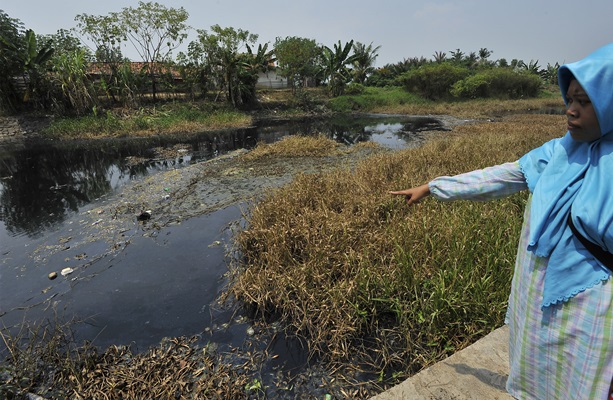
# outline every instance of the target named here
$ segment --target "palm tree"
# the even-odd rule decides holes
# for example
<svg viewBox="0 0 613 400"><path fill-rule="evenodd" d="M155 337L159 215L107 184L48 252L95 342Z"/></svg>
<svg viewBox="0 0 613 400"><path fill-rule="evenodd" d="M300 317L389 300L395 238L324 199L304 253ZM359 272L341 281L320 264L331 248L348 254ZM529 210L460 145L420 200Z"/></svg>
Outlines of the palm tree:
<svg viewBox="0 0 613 400"><path fill-rule="evenodd" d="M353 46L354 56L354 60L352 64L353 68L354 82L361 84L363 84L368 76L375 70L374 65L376 59L378 55L377 52L382 46L372 47L372 43L367 46L357 41Z"/></svg>
<svg viewBox="0 0 613 400"><path fill-rule="evenodd" d="M466 65L470 68L474 67L477 63L478 59L477 54L474 52L470 52L465 58Z"/></svg>
<svg viewBox="0 0 613 400"><path fill-rule="evenodd" d="M479 57L479 64L483 65L487 63L487 59L490 57L493 52L494 51L491 51L486 48L481 48L478 53Z"/></svg>
<svg viewBox="0 0 613 400"><path fill-rule="evenodd" d="M437 63L441 63L445 61L446 59L446 53L441 51L436 51L433 55L434 61Z"/></svg>
<svg viewBox="0 0 613 400"><path fill-rule="evenodd" d="M462 63L464 59L464 52L462 52L459 48L454 51L452 51L450 52L451 56L451 61L456 64L458 64L458 65Z"/></svg>

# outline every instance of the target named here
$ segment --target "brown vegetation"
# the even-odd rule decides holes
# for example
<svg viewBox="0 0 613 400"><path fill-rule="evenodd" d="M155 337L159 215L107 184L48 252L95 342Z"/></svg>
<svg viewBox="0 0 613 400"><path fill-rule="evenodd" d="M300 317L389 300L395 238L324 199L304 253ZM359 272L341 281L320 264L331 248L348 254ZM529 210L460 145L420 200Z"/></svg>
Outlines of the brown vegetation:
<svg viewBox="0 0 613 400"><path fill-rule="evenodd" d="M528 150L559 134L563 123L562 116L525 115L505 118L503 122L461 126L446 138L433 141L419 148L374 156L363 162L356 169L300 176L292 183L270 194L250 210L248 228L238 234L238 245L245 257L236 269L230 291L263 318L280 314L292 331L309 339L310 350L332 364L362 365L367 371L386 377L411 374L468 345L503 323L525 193L495 202L446 204L428 200L418 207L406 208L401 199L391 198L386 191L421 184L436 176L455 174L499 163L516 160Z"/></svg>

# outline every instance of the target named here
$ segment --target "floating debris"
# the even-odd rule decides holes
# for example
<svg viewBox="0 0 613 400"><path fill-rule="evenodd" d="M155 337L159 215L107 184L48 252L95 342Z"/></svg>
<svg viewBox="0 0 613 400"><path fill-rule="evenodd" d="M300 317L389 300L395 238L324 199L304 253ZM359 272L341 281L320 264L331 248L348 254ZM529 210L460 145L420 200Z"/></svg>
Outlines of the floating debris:
<svg viewBox="0 0 613 400"><path fill-rule="evenodd" d="M152 211L150 210L149 210L141 212L142 213L137 216L137 220L140 221L145 221L150 219L152 215Z"/></svg>

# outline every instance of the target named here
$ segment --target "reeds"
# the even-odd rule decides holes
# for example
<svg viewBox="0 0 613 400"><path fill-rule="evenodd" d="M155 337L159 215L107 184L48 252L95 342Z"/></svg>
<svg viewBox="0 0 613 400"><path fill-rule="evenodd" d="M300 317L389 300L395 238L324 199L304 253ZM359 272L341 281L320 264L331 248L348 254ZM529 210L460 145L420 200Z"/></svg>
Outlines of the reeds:
<svg viewBox="0 0 613 400"><path fill-rule="evenodd" d="M442 203L431 199L409 209L402 199L391 197L387 191L418 185L440 175L450 175L517 159L527 151L560 134L563 123L562 116L528 115L507 118L504 122L486 123L459 127L449 137L432 141L420 148L373 156L351 171L345 170L300 176L292 183L272 193L248 210L248 227L237 235L237 242L243 257L236 267L229 291L261 316L281 315L291 331L308 338L311 352L332 363L346 362L355 365L366 365L369 372L378 373L381 379L403 376L419 370L470 344L503 323L526 192L499 201Z"/></svg>

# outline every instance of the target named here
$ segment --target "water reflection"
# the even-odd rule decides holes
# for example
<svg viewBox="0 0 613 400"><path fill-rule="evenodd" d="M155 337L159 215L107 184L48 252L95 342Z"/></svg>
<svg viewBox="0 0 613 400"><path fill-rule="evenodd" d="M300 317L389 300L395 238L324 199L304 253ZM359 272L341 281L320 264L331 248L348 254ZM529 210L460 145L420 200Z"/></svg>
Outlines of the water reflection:
<svg viewBox="0 0 613 400"><path fill-rule="evenodd" d="M18 148L6 149L0 155L0 218L8 235L36 237L42 232L60 223L90 202L112 192L130 180L168 169L180 168L185 165L214 157L221 153L240 148L251 148L256 142L248 130L201 135L180 139L171 137L147 139L64 142L34 142ZM186 154L170 159L156 159L155 149L171 147L178 142L183 143L187 148ZM139 163L130 162L131 159L142 159Z"/></svg>
<svg viewBox="0 0 613 400"><path fill-rule="evenodd" d="M211 158L223 153L243 148L252 148L260 141L271 143L287 135L320 133L341 143L350 144L372 140L389 147L406 147L415 139L415 133L427 129L441 129L440 123L435 119L423 117L417 118L343 115L332 118L316 118L298 122L281 122L258 126L253 128L178 137L174 136L142 139L126 139L62 142L29 142L19 146L0 148L0 223L0 237L10 236L14 237L25 236L33 238L61 223L92 201L113 192L128 181L161 171L177 168ZM173 147L178 143L182 143L184 152L177 157L157 156L156 149Z"/></svg>

